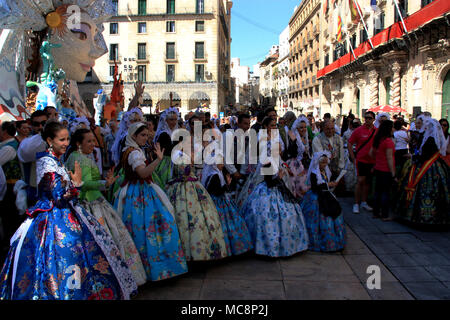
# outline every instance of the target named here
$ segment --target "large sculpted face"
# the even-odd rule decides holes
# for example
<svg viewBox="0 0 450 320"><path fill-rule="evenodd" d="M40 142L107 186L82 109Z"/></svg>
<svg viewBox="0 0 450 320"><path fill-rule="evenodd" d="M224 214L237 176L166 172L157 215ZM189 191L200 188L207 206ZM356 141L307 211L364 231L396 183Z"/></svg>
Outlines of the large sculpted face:
<svg viewBox="0 0 450 320"><path fill-rule="evenodd" d="M64 70L66 74L66 79L81 82L85 80L86 75L95 64L96 60L108 51L98 45L99 42L103 42L103 37L97 26L91 17L87 13L82 11L79 25L68 30L65 34L60 37L57 32L53 32L51 42L57 44L61 44L61 47L51 49L53 54L56 67ZM101 41L95 41L95 37L101 37Z"/></svg>

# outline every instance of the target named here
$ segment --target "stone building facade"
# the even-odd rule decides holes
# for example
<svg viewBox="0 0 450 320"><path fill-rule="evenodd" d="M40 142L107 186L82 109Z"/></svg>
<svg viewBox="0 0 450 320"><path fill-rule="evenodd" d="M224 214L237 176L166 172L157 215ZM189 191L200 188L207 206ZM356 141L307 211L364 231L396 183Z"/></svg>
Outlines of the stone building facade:
<svg viewBox="0 0 450 320"><path fill-rule="evenodd" d="M104 24L105 31L103 33L110 52L98 60L88 81L80 85L80 93L87 104L91 104L92 92L101 87L109 94L112 88L112 78L115 60L124 81L125 105L134 96L134 83L139 80L144 82L143 106L151 107L153 113L158 105L160 111L170 106L170 92L173 97L172 104L179 106L182 115L202 105L210 106L211 114L217 114L231 102L230 65L231 26L230 22L232 2L227 0L117 0L118 14Z"/></svg>
<svg viewBox="0 0 450 320"><path fill-rule="evenodd" d="M279 94L277 77L276 76L278 71L279 47L280 46L276 45L271 48L268 56L266 57L264 61L259 64L259 73L260 75L259 82L260 104L264 107L270 106L275 108Z"/></svg>
<svg viewBox="0 0 450 320"><path fill-rule="evenodd" d="M289 86L289 108L301 113L313 112L317 113L319 106L319 97L321 84L317 79L317 72L319 69L319 62L321 46L320 28L321 26L321 0L303 0L294 13L289 22L290 65L289 70L290 85Z"/></svg>
<svg viewBox="0 0 450 320"><path fill-rule="evenodd" d="M288 108L288 104L289 74L289 48L290 50L289 41L289 26L287 26L282 32L279 37L279 50L278 67L276 71L276 81L278 82L277 86L279 91L279 94L276 105L277 109L280 113L284 113L289 110L294 111Z"/></svg>
<svg viewBox="0 0 450 320"><path fill-rule="evenodd" d="M407 111L407 115L414 118L419 112L428 111L437 119L444 117L449 119L450 109L450 2L443 0L419 0L399 1L399 8L405 23L404 25L396 8L390 1L376 1L381 13L376 13L370 6L370 0L358 1L370 37L365 34L362 23L352 23L349 15L342 15L342 42L338 42L336 38L337 29L328 26L327 21L335 21L339 12L349 12L348 1L338 1L324 13L322 21L322 34L325 39L321 56L321 70L317 73L322 84L321 99L321 114L329 112L335 115L347 114L350 110L361 118L367 109L380 105L388 105L399 106ZM356 57L355 61L350 44ZM341 3L344 8L338 8Z"/></svg>

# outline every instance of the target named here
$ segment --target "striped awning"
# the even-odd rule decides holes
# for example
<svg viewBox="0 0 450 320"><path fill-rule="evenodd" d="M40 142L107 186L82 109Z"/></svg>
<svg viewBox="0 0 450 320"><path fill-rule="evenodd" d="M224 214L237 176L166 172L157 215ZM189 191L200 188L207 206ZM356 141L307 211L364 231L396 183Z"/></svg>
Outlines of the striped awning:
<svg viewBox="0 0 450 320"><path fill-rule="evenodd" d="M172 100L175 101L181 101L181 99L179 95L175 92L171 91L173 92L166 92L161 96L161 100L170 100L170 93L172 93Z"/></svg>
<svg viewBox="0 0 450 320"><path fill-rule="evenodd" d="M210 100L210 97L204 92L200 91L196 91L190 96L190 100Z"/></svg>

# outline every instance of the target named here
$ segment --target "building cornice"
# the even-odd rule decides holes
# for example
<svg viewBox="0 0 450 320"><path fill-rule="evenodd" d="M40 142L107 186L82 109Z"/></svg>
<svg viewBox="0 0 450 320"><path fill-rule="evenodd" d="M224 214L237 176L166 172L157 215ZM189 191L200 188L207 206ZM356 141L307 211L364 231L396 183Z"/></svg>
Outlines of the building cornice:
<svg viewBox="0 0 450 320"><path fill-rule="evenodd" d="M121 15L113 16L106 22L137 22L148 21L171 20L185 20L190 19L194 20L205 19L215 19L215 13L204 13L200 14L196 13L176 13L174 14L158 14L136 15Z"/></svg>
<svg viewBox="0 0 450 320"><path fill-rule="evenodd" d="M311 18L312 17L313 17L320 8L321 4L320 0L315 7L311 9L311 11L307 18L306 18L298 28L299 29L295 30L289 38L289 42L291 42L293 38L295 38L304 28L306 24L310 22ZM291 23L290 21L289 27L291 30Z"/></svg>

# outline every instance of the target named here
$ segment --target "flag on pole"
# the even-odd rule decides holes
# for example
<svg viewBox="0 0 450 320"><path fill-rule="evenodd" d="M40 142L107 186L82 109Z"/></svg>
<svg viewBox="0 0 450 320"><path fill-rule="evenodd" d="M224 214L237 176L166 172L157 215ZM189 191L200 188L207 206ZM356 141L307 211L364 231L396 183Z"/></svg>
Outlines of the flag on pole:
<svg viewBox="0 0 450 320"><path fill-rule="evenodd" d="M328 0L324 0L324 8L323 13L325 14L327 12L328 6Z"/></svg>
<svg viewBox="0 0 450 320"><path fill-rule="evenodd" d="M351 21L356 24L357 23L360 21L360 17L358 13L358 10L356 6L358 6L360 10L359 4L358 4L356 0L349 0L349 6L351 14ZM377 0L373 0L371 1L375 1Z"/></svg>
<svg viewBox="0 0 450 320"><path fill-rule="evenodd" d="M405 24L404 21L402 13L400 10L399 5L397 1L398 0L393 0L395 6L397 11L397 13L401 21L401 23L403 27L405 33L407 33L408 32Z"/></svg>
<svg viewBox="0 0 450 320"><path fill-rule="evenodd" d="M342 40L342 20L340 14L338 17L338 25L337 34L336 38L338 42L341 42Z"/></svg>

